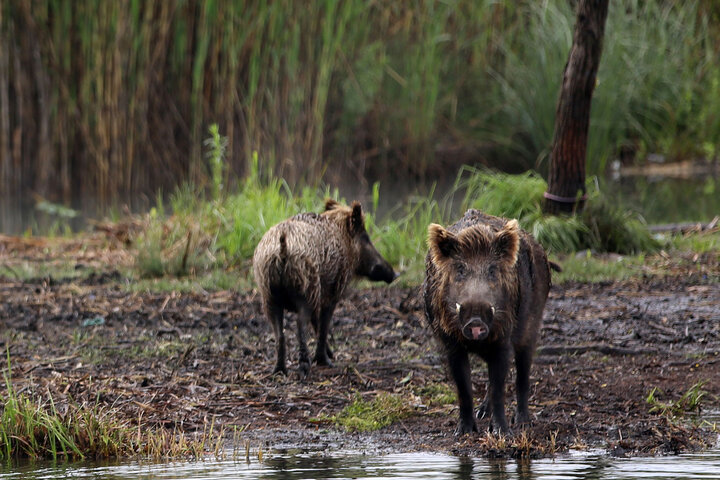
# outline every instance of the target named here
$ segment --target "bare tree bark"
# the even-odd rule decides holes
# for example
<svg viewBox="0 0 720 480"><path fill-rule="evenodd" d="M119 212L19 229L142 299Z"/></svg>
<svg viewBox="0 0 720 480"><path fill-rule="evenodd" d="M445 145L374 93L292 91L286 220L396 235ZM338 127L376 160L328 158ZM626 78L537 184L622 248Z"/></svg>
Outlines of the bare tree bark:
<svg viewBox="0 0 720 480"><path fill-rule="evenodd" d="M10 77L9 56L10 48L0 48L0 196L4 197L5 201L0 203L0 231L8 224L13 205L10 199L11 188L10 179L12 163L11 154L10 112L9 99ZM0 44L6 45L9 40L5 34L4 30L0 28ZM2 25L2 8L0 8L0 26Z"/></svg>
<svg viewBox="0 0 720 480"><path fill-rule="evenodd" d="M585 166L591 102L601 55L605 24L607 16L609 0L579 0L577 8L577 15L571 50L565 67L561 89L556 110L555 128L552 146L548 179L548 189L545 195L544 212L552 214L572 212L583 209L585 197Z"/></svg>

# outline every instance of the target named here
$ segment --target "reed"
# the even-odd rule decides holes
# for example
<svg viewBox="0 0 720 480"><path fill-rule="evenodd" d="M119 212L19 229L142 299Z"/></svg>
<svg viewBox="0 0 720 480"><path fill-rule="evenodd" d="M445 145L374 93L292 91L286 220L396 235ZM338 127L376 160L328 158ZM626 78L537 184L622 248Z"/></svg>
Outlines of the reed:
<svg viewBox="0 0 720 480"><path fill-rule="evenodd" d="M709 3L694 1L683 3L633 0L609 9L602 57L592 106L586 168L592 174L604 173L609 160L618 156L621 148L640 161L653 152L682 157L702 155L702 144L718 132L718 117L709 105L717 101L711 94L717 88L718 64L710 59L717 55L717 26L709 22ZM523 3L520 14L524 21L515 23L501 39L503 63L490 66L492 94L483 93L487 122L483 124L487 140L505 147L506 157L512 166L517 158L533 162L541 172L545 168L554 125L555 107L563 70L571 43L574 15L567 2L545 1Z"/></svg>
<svg viewBox="0 0 720 480"><path fill-rule="evenodd" d="M148 209L153 191L171 191L186 181L203 188L213 183L212 167L202 153L202 139L209 124L216 123L227 138L227 181L248 175L254 152L291 185L317 183L321 177L349 170L364 175L421 175L437 171L436 154L447 145L483 146L504 169L542 166L552 132L555 99L572 32L573 15L566 1L522 2L483 0L365 2L360 0L303 2L255 2L132 0L99 3L89 0L10 0L0 5L0 184L5 197L0 215L3 219L29 199L24 192L32 191L50 202L101 214L121 202ZM718 4L706 1L674 2L632 0L620 8L611 8L592 119L588 163L590 173L599 173L621 146L641 156L646 152L717 155L718 119Z"/></svg>

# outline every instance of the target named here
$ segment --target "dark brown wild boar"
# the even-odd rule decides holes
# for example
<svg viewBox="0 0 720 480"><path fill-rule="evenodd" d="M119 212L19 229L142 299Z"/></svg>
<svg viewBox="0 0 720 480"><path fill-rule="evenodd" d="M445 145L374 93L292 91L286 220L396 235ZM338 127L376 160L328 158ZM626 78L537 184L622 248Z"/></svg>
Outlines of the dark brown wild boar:
<svg viewBox="0 0 720 480"><path fill-rule="evenodd" d="M363 276L375 281L392 282L397 276L391 266L376 250L367 234L361 205L355 201L348 207L328 198L323 214L307 213L299 214L270 228L260 241L254 253L253 264L255 279L262 297L264 313L273 326L276 341L277 359L274 371L286 373L284 325L284 310L298 312L297 325L297 335L299 352L299 372L303 377L309 372L310 363L305 336L305 325L308 320L317 333L317 342L314 360L318 365L331 365L332 353L327 343L327 338L332 314L346 287L353 275Z"/></svg>
<svg viewBox="0 0 720 480"><path fill-rule="evenodd" d="M505 384L512 352L515 358L517 399L516 424L524 424L530 421L528 407L529 375L550 283L549 265L543 248L528 234L519 228L518 222L487 215L476 210L468 210L463 218L447 229L434 223L429 226L429 252L426 258L426 276L423 287L426 316L446 355L451 375L457 387L460 415L458 435L477 431L473 411L472 388L468 351L477 354L487 362L489 379L485 398L479 409L478 418L490 415L492 429L504 433L509 431L505 413Z"/></svg>

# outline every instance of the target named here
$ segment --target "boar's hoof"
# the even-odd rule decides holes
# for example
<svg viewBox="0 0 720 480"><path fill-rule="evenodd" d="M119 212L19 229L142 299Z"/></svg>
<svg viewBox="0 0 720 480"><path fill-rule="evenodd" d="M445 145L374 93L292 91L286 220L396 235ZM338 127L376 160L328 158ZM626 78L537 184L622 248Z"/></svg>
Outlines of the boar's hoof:
<svg viewBox="0 0 720 480"><path fill-rule="evenodd" d="M486 324L481 318L477 317L473 317L464 325L462 329L462 333L464 337L470 340L483 340L488 337L489 330Z"/></svg>
<svg viewBox="0 0 720 480"><path fill-rule="evenodd" d="M321 366L334 367L334 365L327 354L326 352L326 355L317 355L316 353L314 360L317 365Z"/></svg>
<svg viewBox="0 0 720 480"><path fill-rule="evenodd" d="M273 375L279 373L285 375L287 374L287 369L285 365L281 365L280 364L276 365L273 371Z"/></svg>
<svg viewBox="0 0 720 480"><path fill-rule="evenodd" d="M310 369L310 362L307 360L300 360L298 366L298 373L301 379L303 379L307 377L309 373Z"/></svg>
<svg viewBox="0 0 720 480"><path fill-rule="evenodd" d="M495 434L508 436L512 436L512 431L508 428L507 422L503 421L502 422L498 421L493 417L493 418L490 424L490 431Z"/></svg>
<svg viewBox="0 0 720 480"><path fill-rule="evenodd" d="M524 426L528 426L532 423L531 422L529 415L527 412L523 412L517 411L516 412L514 419L514 425L524 427Z"/></svg>
<svg viewBox="0 0 720 480"><path fill-rule="evenodd" d="M454 432L456 436L461 436L475 432L478 432L478 429L474 421L465 422L467 421L461 421L458 426Z"/></svg>

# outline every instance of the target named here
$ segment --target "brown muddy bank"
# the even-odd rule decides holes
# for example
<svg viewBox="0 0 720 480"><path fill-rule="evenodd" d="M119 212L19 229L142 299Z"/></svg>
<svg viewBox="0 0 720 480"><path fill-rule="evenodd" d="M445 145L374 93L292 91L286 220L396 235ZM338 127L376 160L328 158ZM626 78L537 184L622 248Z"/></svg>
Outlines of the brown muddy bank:
<svg viewBox="0 0 720 480"><path fill-rule="evenodd" d="M530 412L534 426L504 443L486 433L487 419L477 421L482 433L457 438L453 434L457 421L457 405L432 403L425 395L428 386L452 386L423 317L419 288L372 288L352 291L334 313L331 343L336 355L334 368L313 366L306 381L299 381L293 322L287 322L289 376L271 376L275 353L272 332L261 313L259 299L255 292L216 291L199 294L159 293L129 293L122 288L123 276L113 270L74 281L56 281L46 278L22 281L11 276L0 279L0 346L9 352L15 391L52 399L60 411L71 402L113 406L124 421L192 433L213 425L241 430L240 437L264 448L347 448L394 452L422 450L478 455L542 455L574 448L598 447L619 455L663 454L705 448L718 442L717 426L685 418L676 421L651 410L646 398L655 387L659 401L674 402L698 382L704 382L703 414L720 408L720 285L716 281L719 263L717 254L668 266L666 277L596 284L553 285L546 308L541 342L531 374ZM410 415L375 433L346 433L325 420L359 397L370 401L383 391L399 395L410 407ZM54 261L30 245L26 250L3 251L4 261ZM472 363L476 403L483 397L487 375L484 364L476 359ZM96 261L73 249L61 255L77 255L80 268ZM514 406L514 387L508 382L508 414ZM101 261L113 264L111 255Z"/></svg>

